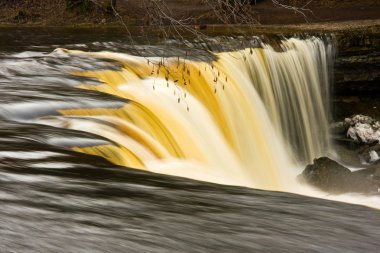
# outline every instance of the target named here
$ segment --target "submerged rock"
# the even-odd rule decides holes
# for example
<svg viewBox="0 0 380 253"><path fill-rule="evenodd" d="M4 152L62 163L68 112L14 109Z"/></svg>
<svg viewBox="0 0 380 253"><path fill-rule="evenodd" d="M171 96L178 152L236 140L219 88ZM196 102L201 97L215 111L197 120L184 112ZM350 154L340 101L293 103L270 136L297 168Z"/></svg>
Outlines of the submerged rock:
<svg viewBox="0 0 380 253"><path fill-rule="evenodd" d="M379 193L380 189L380 162L371 167L354 172L352 172L347 168L333 160L326 157L321 158L315 159L313 164L308 165L300 176L302 180L324 191L332 193L344 193L353 192L371 194Z"/></svg>

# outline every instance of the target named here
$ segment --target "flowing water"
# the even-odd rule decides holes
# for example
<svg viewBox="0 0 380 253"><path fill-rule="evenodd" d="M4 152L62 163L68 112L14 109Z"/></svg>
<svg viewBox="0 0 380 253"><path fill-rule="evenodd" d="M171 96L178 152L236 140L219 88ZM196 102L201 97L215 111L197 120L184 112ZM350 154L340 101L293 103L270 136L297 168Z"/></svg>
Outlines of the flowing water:
<svg viewBox="0 0 380 253"><path fill-rule="evenodd" d="M368 208L285 193L255 190L250 188L290 192L374 206L380 203L377 197L351 196L330 196L298 184L296 178L304 164L329 152L328 124L329 110L329 81L334 47L328 38L284 39L273 47L255 37L249 47L243 46L210 52L177 48L175 42L153 45L128 46L119 33L107 31L94 32L2 30L5 39L0 46L0 133L0 202L0 243L5 252L63 252L136 252L229 252L233 251L308 252L347 252L370 251L379 246L378 239L379 212ZM232 44L238 39L220 40L216 42Z"/></svg>

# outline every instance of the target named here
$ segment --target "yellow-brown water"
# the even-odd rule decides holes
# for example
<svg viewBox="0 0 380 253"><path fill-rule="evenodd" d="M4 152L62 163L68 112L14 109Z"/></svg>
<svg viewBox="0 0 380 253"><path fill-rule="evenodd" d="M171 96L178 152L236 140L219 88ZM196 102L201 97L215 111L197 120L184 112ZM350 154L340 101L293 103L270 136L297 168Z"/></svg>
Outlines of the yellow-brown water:
<svg viewBox="0 0 380 253"><path fill-rule="evenodd" d="M148 58L108 52L86 53L87 52L63 50L69 54L87 57L112 59L122 64L120 70L111 70L80 72L72 72L73 75L93 77L101 81L103 85L83 85L79 88L93 90L118 96L130 100L121 108L84 108L58 111L65 116L58 119L65 127L90 132L111 140L116 144L73 149L82 152L102 156L116 164L144 170L225 184L239 185L276 190L289 189L295 177L297 161L308 161L325 153L328 149L326 93L328 89L328 67L329 50L322 40L314 38L306 40L290 39L282 42L283 51L277 52L268 45L258 48L215 54L216 60L209 62L192 61L180 58Z"/></svg>
<svg viewBox="0 0 380 253"><path fill-rule="evenodd" d="M131 123L126 129L120 126L126 122L123 118L102 114L105 111L131 107L123 97L77 87L83 85L101 87L95 79L72 75L95 70L117 70L120 65L111 60L53 50L57 47L93 51L135 52L136 47L146 51L143 55L186 55L177 48L169 51L167 44L149 46L141 44L131 47L124 30L92 29L66 30L59 28L1 28L2 40L0 44L0 206L0 238L1 252L89 252L93 253L114 252L278 252L314 252L377 252L380 246L380 213L375 209L320 199L325 198L380 208L380 197L351 194L336 196L306 188L290 189L303 195L259 190L251 188L227 186L114 166L100 156L104 156L118 163L167 173L170 167L177 173L187 172L202 179L217 180L218 167L206 166L204 161L172 158L175 151L169 150L146 131ZM237 140L227 138L234 127L222 130L212 111L204 108L211 119L198 127L202 114L189 118L184 97L179 103L171 91L162 97L157 85L151 98L173 100L172 106L184 109L185 124L196 133L211 120L224 142L231 146ZM282 128L269 113L270 124L295 160L306 160L294 147L296 142L287 136ZM233 64L242 61L236 74L236 68L228 69L228 79L242 80L236 75L252 72L244 69L244 58L241 54L229 60ZM64 109L97 109L100 116L63 116ZM206 134L190 135L202 149L194 150L206 157L204 146L211 145L213 139ZM297 169L297 164L291 162L289 170L282 166L277 170L289 172L288 176L280 174L280 183L293 183L291 173ZM231 48L239 40L235 38L216 38L215 41L232 42L223 46ZM151 78L155 74L139 82L146 85L146 93L153 91ZM96 132L114 139L116 143L87 132ZM197 50L191 57L206 59L205 54ZM153 157L151 162L143 161L136 155ZM224 182L237 184L236 179L223 177ZM222 118L233 118L228 111L222 111ZM259 95L263 100L263 92L251 81ZM225 152L239 153L236 145ZM223 87L217 84L217 94L223 93ZM265 114L270 110L268 103L264 101ZM250 59L250 50L246 50L246 64ZM145 149L134 148L136 142ZM189 104L189 112L197 109ZM72 147L85 153L71 151ZM292 122L294 128L302 124ZM131 136L125 139L125 130ZM170 132L172 126L165 124ZM122 80L123 84L134 85ZM278 159L275 153L271 159ZM241 167L248 170L252 167Z"/></svg>

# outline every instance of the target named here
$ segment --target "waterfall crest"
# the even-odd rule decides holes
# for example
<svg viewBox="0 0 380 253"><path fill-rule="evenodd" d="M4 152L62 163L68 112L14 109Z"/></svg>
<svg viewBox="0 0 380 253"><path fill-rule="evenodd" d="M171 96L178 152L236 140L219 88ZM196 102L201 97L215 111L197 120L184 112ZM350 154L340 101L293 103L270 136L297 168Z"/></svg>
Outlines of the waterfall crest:
<svg viewBox="0 0 380 253"><path fill-rule="evenodd" d="M79 51L63 50L70 55L80 55L84 57L104 58L114 60L122 64L122 68L118 71L112 70L81 72L72 74L96 78L101 81L102 85L82 85L81 88L112 94L127 99L126 104L120 108L88 108L59 110L61 117L39 119L40 123L63 126L67 128L90 132L111 140L116 145L110 145L91 147L74 147L76 151L102 156L116 164L161 173L226 184L247 186L273 190L283 190L289 187L290 177L294 177L294 168L297 161L309 161L315 157L323 155L328 150L328 66L331 55L329 45L317 37L304 40L294 39L281 41L282 52L278 52L268 45L263 44L261 48L252 48L231 52L216 53L214 62L195 61L178 58L148 58L109 52L87 53Z"/></svg>

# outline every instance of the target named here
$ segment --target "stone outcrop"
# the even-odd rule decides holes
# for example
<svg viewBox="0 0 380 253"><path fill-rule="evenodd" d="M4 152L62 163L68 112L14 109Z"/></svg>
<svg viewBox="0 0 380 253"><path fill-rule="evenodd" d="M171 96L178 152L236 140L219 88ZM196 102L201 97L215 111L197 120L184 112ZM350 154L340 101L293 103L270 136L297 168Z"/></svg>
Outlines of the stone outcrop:
<svg viewBox="0 0 380 253"><path fill-rule="evenodd" d="M370 117L362 115L357 115L347 118L343 121L332 124L331 131L335 144L334 148L336 153L341 161L352 166L360 167L367 166L376 162L380 159L380 121L374 119Z"/></svg>
<svg viewBox="0 0 380 253"><path fill-rule="evenodd" d="M333 112L333 117L340 120L353 114L366 114L375 117L380 117L380 102L377 100L380 95L380 26L375 26L367 29L336 32L337 50L338 52L334 68L334 83L332 89L332 93L334 97Z"/></svg>
<svg viewBox="0 0 380 253"><path fill-rule="evenodd" d="M336 194L354 192L368 194L379 194L380 190L380 164L374 164L372 167L354 172L352 172L347 168L338 163L337 162L326 157L322 157L314 160L314 163L307 166L300 176L300 180L320 189L327 192Z"/></svg>

